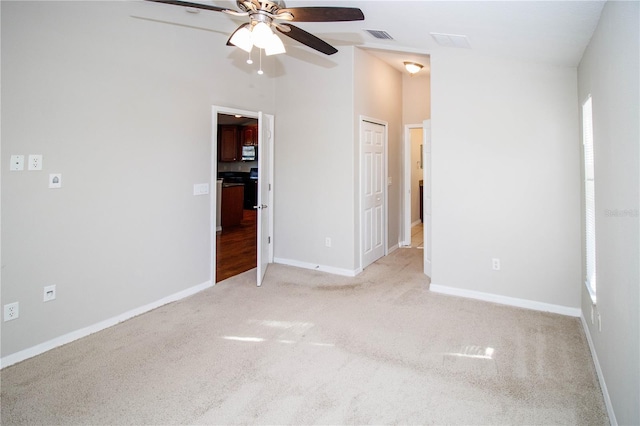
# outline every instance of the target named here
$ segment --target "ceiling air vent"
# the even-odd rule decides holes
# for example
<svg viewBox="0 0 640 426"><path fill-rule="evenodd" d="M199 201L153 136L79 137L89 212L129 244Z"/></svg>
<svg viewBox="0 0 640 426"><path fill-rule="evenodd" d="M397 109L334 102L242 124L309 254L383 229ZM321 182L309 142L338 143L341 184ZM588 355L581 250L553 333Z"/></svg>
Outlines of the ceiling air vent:
<svg viewBox="0 0 640 426"><path fill-rule="evenodd" d="M393 40L393 37L386 32L387 31L379 30L363 30L370 34L377 39L380 39Z"/></svg>
<svg viewBox="0 0 640 426"><path fill-rule="evenodd" d="M451 34L437 33L431 32L430 34L437 43L442 46L446 47L465 48L470 49L471 47L469 42L467 36L463 35Z"/></svg>

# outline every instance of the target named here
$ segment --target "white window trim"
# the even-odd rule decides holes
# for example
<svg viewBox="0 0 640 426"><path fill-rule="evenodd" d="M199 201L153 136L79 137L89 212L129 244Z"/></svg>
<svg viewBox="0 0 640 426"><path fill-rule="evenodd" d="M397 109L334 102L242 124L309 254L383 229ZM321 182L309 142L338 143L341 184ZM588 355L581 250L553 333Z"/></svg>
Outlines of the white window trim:
<svg viewBox="0 0 640 426"><path fill-rule="evenodd" d="M596 235L595 231L596 221L595 197L594 146L593 127L592 98L589 94L582 105L582 133L583 149L584 185L584 214L585 222L584 226L585 238L585 285L590 295L593 304L595 305L597 301L596 295L597 291L596 244Z"/></svg>

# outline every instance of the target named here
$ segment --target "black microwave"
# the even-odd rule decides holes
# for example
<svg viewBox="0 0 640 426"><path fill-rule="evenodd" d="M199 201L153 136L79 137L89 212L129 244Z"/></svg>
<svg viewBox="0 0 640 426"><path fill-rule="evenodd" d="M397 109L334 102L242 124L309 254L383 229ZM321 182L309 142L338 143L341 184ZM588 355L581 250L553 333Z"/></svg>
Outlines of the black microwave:
<svg viewBox="0 0 640 426"><path fill-rule="evenodd" d="M257 146L251 145L243 145L242 148L242 161L253 161L257 160Z"/></svg>

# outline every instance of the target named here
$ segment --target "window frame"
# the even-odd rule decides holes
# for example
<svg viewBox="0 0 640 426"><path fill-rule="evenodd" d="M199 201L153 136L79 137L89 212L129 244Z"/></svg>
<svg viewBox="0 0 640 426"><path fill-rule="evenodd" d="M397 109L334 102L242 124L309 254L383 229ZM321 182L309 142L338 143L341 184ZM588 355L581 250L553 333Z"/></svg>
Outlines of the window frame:
<svg viewBox="0 0 640 426"><path fill-rule="evenodd" d="M584 219L584 229L583 229L585 240L584 249L584 253L585 264L584 268L585 280L585 285L590 295L593 305L597 302L596 229L595 184L594 134L593 129L593 101L590 93L583 102L581 111L582 131L583 175Z"/></svg>

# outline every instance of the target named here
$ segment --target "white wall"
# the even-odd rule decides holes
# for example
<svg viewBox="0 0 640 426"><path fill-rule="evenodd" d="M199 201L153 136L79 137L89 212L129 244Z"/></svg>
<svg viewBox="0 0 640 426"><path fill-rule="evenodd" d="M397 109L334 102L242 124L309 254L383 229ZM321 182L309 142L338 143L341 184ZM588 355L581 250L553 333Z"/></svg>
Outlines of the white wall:
<svg viewBox="0 0 640 426"><path fill-rule="evenodd" d="M2 323L2 357L114 317L207 282L212 258L209 236L209 196L193 197L193 184L211 180L211 104L254 110L273 111L274 81L245 71L225 44L226 34L132 18L153 10L154 18L172 20L162 13L172 6L141 2L2 2L2 303L20 302L20 319ZM10 154L43 154L43 171L8 172ZM62 173L63 188L47 189L48 173ZM43 304L44 285L57 285L57 300ZM204 19L199 15L185 14L185 19Z"/></svg>
<svg viewBox="0 0 640 426"><path fill-rule="evenodd" d="M432 160L433 197L432 284L450 289L483 293L576 309L580 303L580 153L578 147L578 126L576 69L481 57L465 50L443 50L431 56ZM501 271L492 271L492 258L501 258Z"/></svg>
<svg viewBox="0 0 640 426"><path fill-rule="evenodd" d="M354 99L355 97L354 118L355 127L354 134L355 148L359 150L359 117L364 116L388 122L388 149L387 154L388 175L391 179L391 185L387 186L388 218L388 237L387 244L390 249L398 246L401 231L402 193L403 129L402 122L402 74L398 71L376 57L361 49L356 49L354 70L355 82ZM356 206L359 202L359 175L360 171L359 152L355 150L354 154L355 198ZM359 211L356 212L357 249L355 253L359 259L360 225Z"/></svg>
<svg viewBox="0 0 640 426"><path fill-rule="evenodd" d="M421 124L423 121L431 118L430 83L430 61L429 57L425 57L424 61L425 68L418 73L412 76L407 73L402 73L402 91L403 113L403 124Z"/></svg>
<svg viewBox="0 0 640 426"><path fill-rule="evenodd" d="M610 2L604 6L599 24L579 66L579 104L591 93L593 106L594 151L596 182L597 311L602 319L602 332L590 321L592 304L587 289L583 286L582 308L590 336L617 422L622 425L640 424L640 290L639 240L640 226L639 173L640 107L640 8L638 2Z"/></svg>
<svg viewBox="0 0 640 426"><path fill-rule="evenodd" d="M354 247L353 198L353 117L353 49L340 47L339 52L329 57L319 56L312 52L310 56L293 53L282 57L283 71L277 81L275 137L275 165L274 256L277 262L289 263L347 274L353 273L356 267L353 254ZM324 240L331 237L332 247L326 247Z"/></svg>
<svg viewBox="0 0 640 426"><path fill-rule="evenodd" d="M389 246L397 245L399 236L401 136L402 89L400 73L378 59L359 49L344 47L337 53L319 63L306 61L304 56L290 55L283 59L285 70L277 82L275 191L277 209L275 213L275 261L346 274L358 273L360 266L359 241L358 178L359 114L389 122L389 173L394 183L389 189L391 201L389 205ZM325 247L326 237L332 238L332 247Z"/></svg>

